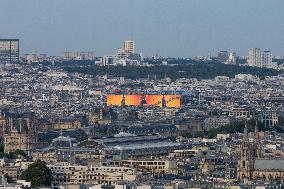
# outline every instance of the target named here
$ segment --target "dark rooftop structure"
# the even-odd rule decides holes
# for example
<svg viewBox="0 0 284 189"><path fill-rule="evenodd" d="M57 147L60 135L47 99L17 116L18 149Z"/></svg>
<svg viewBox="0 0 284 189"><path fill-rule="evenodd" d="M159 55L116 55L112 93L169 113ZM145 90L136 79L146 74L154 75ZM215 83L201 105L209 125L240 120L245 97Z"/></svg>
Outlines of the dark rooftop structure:
<svg viewBox="0 0 284 189"><path fill-rule="evenodd" d="M15 63L19 62L19 39L0 39L0 63Z"/></svg>

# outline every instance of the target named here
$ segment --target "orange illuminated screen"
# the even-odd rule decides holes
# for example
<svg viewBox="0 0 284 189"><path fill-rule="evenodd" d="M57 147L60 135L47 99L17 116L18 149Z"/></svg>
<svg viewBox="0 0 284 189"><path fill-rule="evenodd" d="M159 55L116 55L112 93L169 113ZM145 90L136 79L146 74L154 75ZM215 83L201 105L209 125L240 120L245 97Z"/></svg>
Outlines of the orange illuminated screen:
<svg viewBox="0 0 284 189"><path fill-rule="evenodd" d="M178 108L181 106L180 99L180 95L140 95L133 94L135 95L107 95L107 106L123 106L121 105L130 106L137 106L141 105L148 106L167 107L174 108Z"/></svg>
<svg viewBox="0 0 284 189"><path fill-rule="evenodd" d="M179 108L180 106L180 95L146 95L147 105L149 106L151 105L161 107L166 107Z"/></svg>
<svg viewBox="0 0 284 189"><path fill-rule="evenodd" d="M121 106L122 96L123 95L107 95L107 106Z"/></svg>
<svg viewBox="0 0 284 189"><path fill-rule="evenodd" d="M140 95L125 95L125 105L130 106L139 106L140 104Z"/></svg>

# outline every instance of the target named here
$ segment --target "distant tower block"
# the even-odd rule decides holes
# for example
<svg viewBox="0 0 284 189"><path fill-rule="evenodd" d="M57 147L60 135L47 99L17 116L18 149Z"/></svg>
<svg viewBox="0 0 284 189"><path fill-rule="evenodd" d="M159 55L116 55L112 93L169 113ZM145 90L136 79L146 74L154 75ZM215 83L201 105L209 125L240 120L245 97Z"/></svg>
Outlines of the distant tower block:
<svg viewBox="0 0 284 189"><path fill-rule="evenodd" d="M133 40L127 40L125 41L124 42L124 50L127 54L128 53L134 54L135 50L135 45Z"/></svg>
<svg viewBox="0 0 284 189"><path fill-rule="evenodd" d="M19 39L0 39L0 63L15 63L19 62Z"/></svg>
<svg viewBox="0 0 284 189"><path fill-rule="evenodd" d="M261 62L261 49L257 48L253 48L249 49L248 59L247 62L249 66L260 67L262 67Z"/></svg>

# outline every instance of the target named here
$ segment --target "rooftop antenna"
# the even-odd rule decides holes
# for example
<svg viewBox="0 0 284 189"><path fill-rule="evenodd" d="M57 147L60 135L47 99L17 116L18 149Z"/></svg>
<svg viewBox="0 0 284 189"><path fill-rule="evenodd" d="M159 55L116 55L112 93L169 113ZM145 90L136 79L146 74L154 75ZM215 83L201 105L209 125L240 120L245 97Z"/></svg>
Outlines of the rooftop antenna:
<svg viewBox="0 0 284 189"><path fill-rule="evenodd" d="M19 119L20 132L21 134L22 132L22 118Z"/></svg>
<svg viewBox="0 0 284 189"><path fill-rule="evenodd" d="M248 130L247 121L245 121L245 123L244 134L246 134L247 136L248 132L247 134Z"/></svg>
<svg viewBox="0 0 284 189"><path fill-rule="evenodd" d="M63 135L63 130L61 128L60 133L61 138Z"/></svg>
<svg viewBox="0 0 284 189"><path fill-rule="evenodd" d="M103 104L103 95L101 93L100 98L100 105L102 108Z"/></svg>

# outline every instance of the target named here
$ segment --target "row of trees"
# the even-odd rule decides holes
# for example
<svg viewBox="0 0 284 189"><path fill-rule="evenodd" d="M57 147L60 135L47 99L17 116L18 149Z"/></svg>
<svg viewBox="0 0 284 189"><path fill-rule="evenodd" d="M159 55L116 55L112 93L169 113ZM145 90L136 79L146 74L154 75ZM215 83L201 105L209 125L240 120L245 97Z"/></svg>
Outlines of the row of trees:
<svg viewBox="0 0 284 189"><path fill-rule="evenodd" d="M186 64L182 64L169 66L157 65L150 67L126 66L113 66L105 67L107 66L85 65L77 66L76 64L68 63L63 67L66 71L71 72L77 72L96 76L97 75L103 75L108 74L117 77L123 77L131 79L146 78L150 77L160 79L166 76L172 78L172 79L185 78L210 79L220 75L224 76L233 77L237 74L241 73L246 74L251 74L256 75L262 79L266 76L278 75L284 72L266 68L260 68L243 66L229 65L218 63L211 63L204 62L202 63Z"/></svg>
<svg viewBox="0 0 284 189"><path fill-rule="evenodd" d="M213 138L217 136L217 134L228 134L239 133L243 133L245 126L244 121L240 120L234 120L236 121L232 121L230 124L221 126L217 128L213 128L211 129L207 132L198 132L192 133L189 131L180 133L180 136L187 138L198 137L203 137L207 136L209 138ZM257 121L258 129L260 131L274 131L278 133L284 133L284 128L279 125L277 125L272 128L265 128L264 124L259 121ZM252 120L247 121L247 127L249 132L253 132L255 128L256 122L254 119L250 119Z"/></svg>
<svg viewBox="0 0 284 189"><path fill-rule="evenodd" d="M18 149L13 152L4 153L4 146L2 143L0 146L0 158L15 159L19 156L27 157L26 156L28 155L23 151Z"/></svg>
<svg viewBox="0 0 284 189"><path fill-rule="evenodd" d="M208 134L208 138L213 138L217 136L217 134L228 134L239 133L243 133L245 126L245 125L243 120L234 120L236 121L232 121L230 124L218 127L219 128L213 128L209 130ZM247 122L247 127L249 132L253 132L255 128L256 122L254 119L252 119ZM257 120L258 130L263 131L269 130L269 129L264 127L264 123L263 125L259 120L258 122Z"/></svg>

